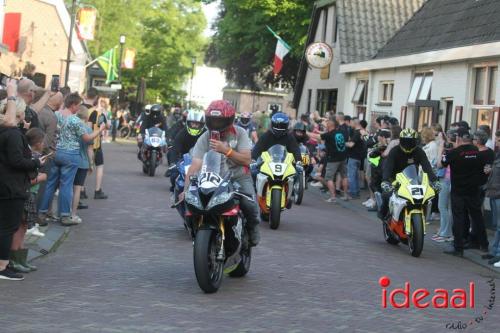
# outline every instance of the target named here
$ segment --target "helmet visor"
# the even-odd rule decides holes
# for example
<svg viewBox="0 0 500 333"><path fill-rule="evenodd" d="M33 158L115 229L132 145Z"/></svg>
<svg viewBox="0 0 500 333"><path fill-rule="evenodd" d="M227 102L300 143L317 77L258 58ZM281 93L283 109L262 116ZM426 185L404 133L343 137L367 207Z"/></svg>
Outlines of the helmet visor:
<svg viewBox="0 0 500 333"><path fill-rule="evenodd" d="M250 125L249 124L251 120L250 118L240 118L240 123L244 126Z"/></svg>
<svg viewBox="0 0 500 333"><path fill-rule="evenodd" d="M400 145L403 151L407 153L411 153L416 147L417 145L417 139L415 138L400 138Z"/></svg>

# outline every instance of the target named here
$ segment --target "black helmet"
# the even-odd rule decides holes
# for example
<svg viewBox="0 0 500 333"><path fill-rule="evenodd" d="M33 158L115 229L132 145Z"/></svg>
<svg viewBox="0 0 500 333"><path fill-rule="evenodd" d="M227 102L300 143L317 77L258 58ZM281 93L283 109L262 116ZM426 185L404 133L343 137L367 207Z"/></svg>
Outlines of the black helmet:
<svg viewBox="0 0 500 333"><path fill-rule="evenodd" d="M411 128L408 128L403 130L400 134L400 146L403 151L408 154L414 151L417 146L418 142L418 134L415 130Z"/></svg>
<svg viewBox="0 0 500 333"><path fill-rule="evenodd" d="M162 105L158 104L155 104L151 106L151 113L160 113L164 111L162 110L164 110Z"/></svg>
<svg viewBox="0 0 500 333"><path fill-rule="evenodd" d="M297 122L293 128L293 133L295 137L300 138L301 138L305 137L306 133L306 125L300 122L298 124Z"/></svg>
<svg viewBox="0 0 500 333"><path fill-rule="evenodd" d="M286 114L282 113L277 113L272 116L271 121L271 130L275 137L281 137L287 135L289 126L289 118Z"/></svg>

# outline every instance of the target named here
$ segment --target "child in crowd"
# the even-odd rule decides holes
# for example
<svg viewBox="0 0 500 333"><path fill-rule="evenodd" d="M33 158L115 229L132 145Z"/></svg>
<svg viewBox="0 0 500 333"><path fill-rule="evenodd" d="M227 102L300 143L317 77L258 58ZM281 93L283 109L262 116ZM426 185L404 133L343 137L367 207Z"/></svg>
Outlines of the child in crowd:
<svg viewBox="0 0 500 333"><path fill-rule="evenodd" d="M324 144L317 145L317 153L314 159L316 161L313 172L312 171L311 177L315 180L311 184L311 186L316 187L326 187L326 182L324 178L326 171L327 158L326 155L326 148Z"/></svg>
<svg viewBox="0 0 500 333"><path fill-rule="evenodd" d="M11 249L10 268L19 273L28 273L37 269L37 268L27 262L28 249L24 248L25 235L31 235L41 237L46 236L38 229L37 216L36 198L39 188L39 184L47 180L47 174L35 172L30 175L31 181L31 185L28 198L25 202L24 207L24 216L21 225L13 237ZM26 135L33 159L37 159L41 157L44 144L45 134L40 128L34 128L28 131Z"/></svg>
<svg viewBox="0 0 500 333"><path fill-rule="evenodd" d="M80 139L80 160L79 167L74 179L73 186L73 196L71 216L71 220L76 224L82 223L82 219L76 214L79 205L81 192L85 183L86 178L87 174L92 172L93 150L93 142L86 142L82 139ZM76 115L82 122L88 134L92 134L92 129L87 125L89 117L89 110L85 106L81 105L79 110Z"/></svg>

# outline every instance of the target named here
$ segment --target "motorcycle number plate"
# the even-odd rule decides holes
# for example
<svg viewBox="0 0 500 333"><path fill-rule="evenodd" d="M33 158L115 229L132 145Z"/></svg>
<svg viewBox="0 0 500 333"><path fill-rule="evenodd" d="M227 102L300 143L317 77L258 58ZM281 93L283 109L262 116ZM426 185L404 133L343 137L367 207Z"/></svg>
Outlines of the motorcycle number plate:
<svg viewBox="0 0 500 333"><path fill-rule="evenodd" d="M287 164L283 163L269 163L270 168L274 175L278 176L282 176L284 174L287 167Z"/></svg>
<svg viewBox="0 0 500 333"><path fill-rule="evenodd" d="M409 184L408 189L410 193L414 199L420 200L424 198L425 191L425 187L420 185L410 185Z"/></svg>
<svg viewBox="0 0 500 333"><path fill-rule="evenodd" d="M151 136L150 141L153 147L157 147L160 146L161 142L161 138L157 137L152 137Z"/></svg>

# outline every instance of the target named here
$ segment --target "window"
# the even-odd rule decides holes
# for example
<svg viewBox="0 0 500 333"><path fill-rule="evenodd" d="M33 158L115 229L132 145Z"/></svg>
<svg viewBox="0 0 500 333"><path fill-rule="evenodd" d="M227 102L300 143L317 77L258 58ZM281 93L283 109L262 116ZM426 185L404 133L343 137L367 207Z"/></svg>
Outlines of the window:
<svg viewBox="0 0 500 333"><path fill-rule="evenodd" d="M367 97L367 87L368 81L364 80L358 80L355 92L353 96L352 102L356 104L366 105Z"/></svg>
<svg viewBox="0 0 500 333"><path fill-rule="evenodd" d="M307 106L307 113L310 114L311 112L312 93L312 89L308 89L308 93Z"/></svg>
<svg viewBox="0 0 500 333"><path fill-rule="evenodd" d="M317 96L316 109L320 114L322 117L327 111L331 111L336 112L337 96L337 91L336 89L332 89L330 90L318 90L317 92Z"/></svg>
<svg viewBox="0 0 500 333"><path fill-rule="evenodd" d="M393 99L394 82L392 81L384 81L386 82L381 82L380 91L380 95L379 99L381 103L392 103Z"/></svg>
<svg viewBox="0 0 500 333"><path fill-rule="evenodd" d="M433 72L427 73L421 73L415 74L415 76L408 100L408 104L414 104L417 100L429 100L431 95L431 91L433 78Z"/></svg>
<svg viewBox="0 0 500 333"><path fill-rule="evenodd" d="M473 109L473 115L471 127L476 128L482 125L487 125L491 128L493 123L493 119L494 111L491 109Z"/></svg>
<svg viewBox="0 0 500 333"><path fill-rule="evenodd" d="M496 93L498 73L498 66L484 66L474 68L474 74L475 78L474 85L474 101L473 101L475 105L495 105L496 99Z"/></svg>

